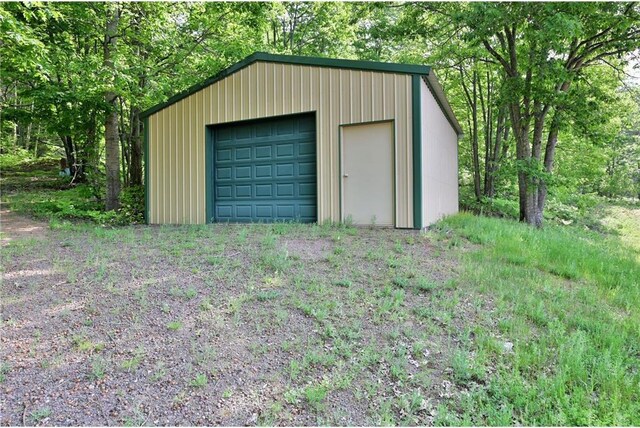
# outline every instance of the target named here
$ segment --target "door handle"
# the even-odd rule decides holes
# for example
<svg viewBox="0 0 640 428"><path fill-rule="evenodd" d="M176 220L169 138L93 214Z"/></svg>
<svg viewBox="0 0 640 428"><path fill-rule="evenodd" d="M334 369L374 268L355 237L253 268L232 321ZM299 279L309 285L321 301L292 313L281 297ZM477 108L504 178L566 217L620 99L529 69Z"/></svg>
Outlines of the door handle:
<svg viewBox="0 0 640 428"><path fill-rule="evenodd" d="M343 177L347 178L349 175L347 174L343 174Z"/></svg>

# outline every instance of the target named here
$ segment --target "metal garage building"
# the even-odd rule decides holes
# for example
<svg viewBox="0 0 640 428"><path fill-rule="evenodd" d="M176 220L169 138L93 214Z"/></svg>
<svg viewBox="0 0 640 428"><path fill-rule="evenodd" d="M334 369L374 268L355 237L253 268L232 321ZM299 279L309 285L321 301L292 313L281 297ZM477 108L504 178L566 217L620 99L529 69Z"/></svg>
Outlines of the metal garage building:
<svg viewBox="0 0 640 428"><path fill-rule="evenodd" d="M462 130L429 66L276 55L256 53L205 81L144 112L147 222L173 224L218 222L323 221L351 221L356 224L371 224L420 229L458 210L457 139Z"/></svg>

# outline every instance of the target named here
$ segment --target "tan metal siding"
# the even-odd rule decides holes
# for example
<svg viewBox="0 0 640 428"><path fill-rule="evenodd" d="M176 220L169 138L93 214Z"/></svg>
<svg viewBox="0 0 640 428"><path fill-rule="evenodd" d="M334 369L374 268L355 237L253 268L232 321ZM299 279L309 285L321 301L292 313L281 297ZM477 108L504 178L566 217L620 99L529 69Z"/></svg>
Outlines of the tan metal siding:
<svg viewBox="0 0 640 428"><path fill-rule="evenodd" d="M422 200L423 224L427 226L439 220L443 217L458 212L458 154L457 135L455 130L448 121L425 82L421 80L421 104L422 116L421 120L422 138L422 166L423 194Z"/></svg>
<svg viewBox="0 0 640 428"><path fill-rule="evenodd" d="M319 222L340 220L339 125L395 119L396 163L396 188L397 202L395 213L397 227L413 227L411 112L411 75L284 64L257 62L229 76L150 116L149 121L149 157L150 161L149 190L151 223L206 223L205 154L206 126L235 121L306 112L316 112L317 142L318 218Z"/></svg>

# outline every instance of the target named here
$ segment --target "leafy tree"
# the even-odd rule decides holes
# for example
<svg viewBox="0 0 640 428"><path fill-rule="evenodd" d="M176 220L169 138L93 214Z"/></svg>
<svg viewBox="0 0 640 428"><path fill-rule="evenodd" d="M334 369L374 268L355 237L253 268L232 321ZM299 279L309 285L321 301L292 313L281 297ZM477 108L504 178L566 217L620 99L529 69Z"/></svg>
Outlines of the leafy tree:
<svg viewBox="0 0 640 428"><path fill-rule="evenodd" d="M624 62L625 55L640 48L640 7L634 3L542 3L538 4L516 3L471 3L451 14L451 18L464 33L462 37L474 46L481 44L506 73L506 92L509 96L507 103L516 145L518 168L520 219L538 227L542 225L544 207L547 196L547 182L551 176L559 132L565 124L566 111L572 103L572 88L589 67L611 61Z"/></svg>

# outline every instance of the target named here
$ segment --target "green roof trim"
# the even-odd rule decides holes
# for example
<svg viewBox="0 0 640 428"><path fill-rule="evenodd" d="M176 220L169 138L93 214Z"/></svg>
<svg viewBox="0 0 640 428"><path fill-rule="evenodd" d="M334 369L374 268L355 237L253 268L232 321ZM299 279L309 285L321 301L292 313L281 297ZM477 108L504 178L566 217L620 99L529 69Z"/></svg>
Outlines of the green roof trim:
<svg viewBox="0 0 640 428"><path fill-rule="evenodd" d="M421 75L414 75L412 78L412 149L413 171L413 211L414 229L421 229L423 224L422 213L422 198L423 194L422 179L423 166L422 163L422 130L421 126L422 122L421 90L420 91L421 79Z"/></svg>
<svg viewBox="0 0 640 428"><path fill-rule="evenodd" d="M144 184L145 204L144 217L146 224L150 224L150 200L149 185L150 181L149 152L149 121L147 116L143 120L143 134L144 166Z"/></svg>
<svg viewBox="0 0 640 428"><path fill-rule="evenodd" d="M223 70L201 83L194 85L187 89L171 97L165 102L156 105L146 110L140 114L141 118L145 118L177 102L214 83L225 78L238 71L256 62L266 62L298 65L313 66L359 70L395 73L417 75L429 75L431 68L430 66L422 65L391 63L327 58L302 56L280 55L261 52L256 52L239 62Z"/></svg>

